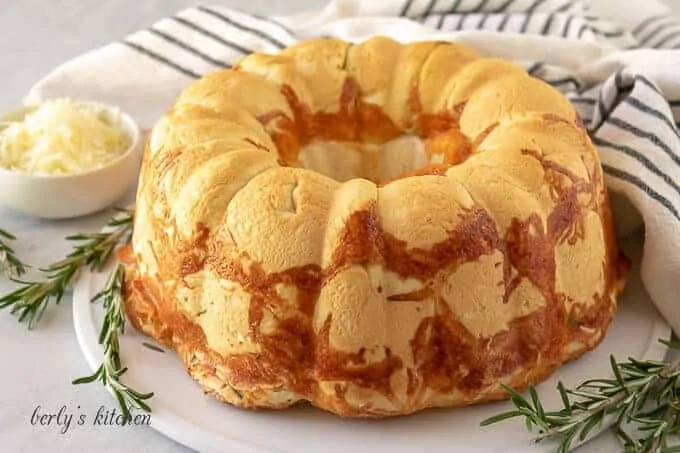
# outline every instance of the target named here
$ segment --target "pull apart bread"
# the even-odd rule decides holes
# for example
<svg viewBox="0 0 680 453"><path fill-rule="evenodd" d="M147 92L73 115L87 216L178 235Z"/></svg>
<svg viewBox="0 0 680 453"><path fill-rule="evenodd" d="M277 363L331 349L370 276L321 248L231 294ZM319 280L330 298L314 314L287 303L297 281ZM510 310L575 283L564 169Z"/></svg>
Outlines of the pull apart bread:
<svg viewBox="0 0 680 453"><path fill-rule="evenodd" d="M251 54L231 69L209 74L188 87L153 130L145 154L139 187L132 244L119 255L126 264L126 311L135 326L176 351L191 376L219 400L241 407L283 409L304 401L344 417L384 417L406 414L432 407L468 405L507 397L501 383L521 390L544 379L562 364L595 347L606 334L627 274L627 262L617 249L601 166L595 150L575 110L559 92L508 61L482 57L462 45L440 42L404 44L377 36L358 45L331 38L304 42L275 55Z"/></svg>

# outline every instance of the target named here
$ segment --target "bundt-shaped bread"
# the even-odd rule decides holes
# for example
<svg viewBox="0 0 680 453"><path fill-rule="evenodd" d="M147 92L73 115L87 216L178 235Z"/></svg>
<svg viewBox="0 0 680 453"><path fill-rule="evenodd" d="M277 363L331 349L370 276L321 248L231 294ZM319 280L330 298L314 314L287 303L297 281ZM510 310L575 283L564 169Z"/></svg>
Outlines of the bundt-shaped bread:
<svg viewBox="0 0 680 453"><path fill-rule="evenodd" d="M445 42L422 42L406 45L379 36L357 45L330 38L303 42L276 55L252 54L234 68L207 75L187 88L152 132L145 154L138 193L132 246L121 255L126 264L126 312L138 328L176 350L190 374L210 394L233 405L254 408L285 408L304 401L342 416L393 416L438 406L466 405L505 397L501 383L520 389L544 379L561 364L596 346L603 338L616 309L616 299L625 279L625 260L618 253L599 159L575 111L559 92L507 61L481 57L468 48Z"/></svg>

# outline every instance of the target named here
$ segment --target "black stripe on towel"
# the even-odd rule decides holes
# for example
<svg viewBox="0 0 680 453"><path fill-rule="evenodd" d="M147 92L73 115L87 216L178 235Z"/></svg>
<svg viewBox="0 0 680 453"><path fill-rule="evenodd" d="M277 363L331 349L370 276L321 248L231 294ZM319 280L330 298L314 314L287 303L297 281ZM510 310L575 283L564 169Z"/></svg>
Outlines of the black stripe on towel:
<svg viewBox="0 0 680 453"><path fill-rule="evenodd" d="M665 98L665 97L659 88L652 82L644 76L639 75L635 77L635 81L639 81L660 95ZM666 103L667 102L671 108L675 108L680 107L680 99L674 100L666 99Z"/></svg>
<svg viewBox="0 0 680 453"><path fill-rule="evenodd" d="M569 33L570 26L574 18L574 16L573 15L569 15L566 20L565 23L564 27L562 31L562 37L567 37Z"/></svg>
<svg viewBox="0 0 680 453"><path fill-rule="evenodd" d="M196 9L206 14L211 15L236 28L248 32L265 40L277 47L281 49L287 47L284 43L265 33L260 30L247 26L230 18L225 15L204 6L197 6Z"/></svg>
<svg viewBox="0 0 680 453"><path fill-rule="evenodd" d="M200 75L168 59L138 44L128 41L122 41L122 45L123 44L152 59L174 69L183 74L193 78L200 78Z"/></svg>
<svg viewBox="0 0 680 453"><path fill-rule="evenodd" d="M641 83L663 98L667 102L671 108L678 106L680 106L680 100L672 101L674 100L666 100L664 95L656 85L645 77L640 75L636 75L634 80ZM623 88L620 81L621 70L616 75L616 82L620 92L628 91L632 91L633 86L630 84Z"/></svg>
<svg viewBox="0 0 680 453"><path fill-rule="evenodd" d="M620 70L615 73L614 79L615 85L618 91L622 91L625 90L632 89L632 81L628 82L629 83L624 82L623 77L623 72Z"/></svg>
<svg viewBox="0 0 680 453"><path fill-rule="evenodd" d="M525 10L526 13L528 14L532 14L539 6L545 2L545 0L536 0L530 7Z"/></svg>
<svg viewBox="0 0 680 453"><path fill-rule="evenodd" d="M588 22L593 22L588 24L588 28L595 34L608 38L615 38L622 37L626 32L621 27L617 30L611 31L606 31L601 29L597 26L593 24L601 21L601 18L597 17L585 17L584 19Z"/></svg>
<svg viewBox="0 0 680 453"><path fill-rule="evenodd" d="M625 31L622 30L612 31L607 32L591 26L590 29L595 33L604 37L609 38L617 38L621 37L625 35Z"/></svg>
<svg viewBox="0 0 680 453"><path fill-rule="evenodd" d="M604 101L603 91L604 85L599 90L597 101L595 105L598 113L599 119L599 124L595 126L595 129L599 129L603 123L607 120L609 115L611 112L611 107L605 108Z"/></svg>
<svg viewBox="0 0 680 453"><path fill-rule="evenodd" d="M660 90L655 84L645 77L640 75L635 76L635 80L640 82L642 83L655 92L663 97L663 93ZM669 99L668 103L672 105L672 103L677 101L670 101ZM680 102L680 99L679 101L676 102Z"/></svg>
<svg viewBox="0 0 680 453"><path fill-rule="evenodd" d="M491 12L495 14L501 13L507 10L510 6L516 0L507 0L506 3L505 3L501 5L493 11Z"/></svg>
<svg viewBox="0 0 680 453"><path fill-rule="evenodd" d="M147 30L154 35L198 57L207 62L219 67L226 68L231 67L230 65L222 61L216 59L204 53L180 40L157 29L152 28Z"/></svg>
<svg viewBox="0 0 680 453"><path fill-rule="evenodd" d="M458 20L457 24L453 27L450 27L450 29L459 30L461 30L461 28L467 16L466 14L456 14L452 16L458 19Z"/></svg>
<svg viewBox="0 0 680 453"><path fill-rule="evenodd" d="M459 6L462 0L456 0L449 9L448 12L449 14L456 13Z"/></svg>
<svg viewBox="0 0 680 453"><path fill-rule="evenodd" d="M446 14L442 13L442 15L441 13L437 22L436 28L439 30L441 30L444 24L444 22L447 16Z"/></svg>
<svg viewBox="0 0 680 453"><path fill-rule="evenodd" d="M571 1L568 1L558 8L553 11L557 13L564 12L574 5L573 4Z"/></svg>
<svg viewBox="0 0 680 453"><path fill-rule="evenodd" d="M437 2L437 0L430 0L426 8L422 14L423 21L427 16L428 16L431 14L432 10Z"/></svg>
<svg viewBox="0 0 680 453"><path fill-rule="evenodd" d="M635 176L616 168L603 164L602 166L604 173L628 183L638 188L647 194L648 196L662 205L678 220L680 220L677 209L664 197L652 189L641 180Z"/></svg>
<svg viewBox="0 0 680 453"><path fill-rule="evenodd" d="M549 33L550 27L554 19L554 15L553 14L549 14L545 23L541 31L542 36L543 35L547 35Z"/></svg>
<svg viewBox="0 0 680 453"><path fill-rule="evenodd" d="M531 14L525 14L525 16L522 24L520 29L520 33L526 33L527 30L531 20L534 16Z"/></svg>
<svg viewBox="0 0 680 453"><path fill-rule="evenodd" d="M660 48L669 42L676 38L680 37L680 31L676 30L666 36L658 42L653 45L654 48Z"/></svg>
<svg viewBox="0 0 680 453"><path fill-rule="evenodd" d="M483 11L486 5L489 1L490 0L482 0L474 9L469 12L474 13L478 13ZM484 15L487 16L488 14Z"/></svg>
<svg viewBox="0 0 680 453"><path fill-rule="evenodd" d="M470 16L467 14L459 14L460 18L458 22L457 28L458 30L462 30L463 29L465 20Z"/></svg>
<svg viewBox="0 0 680 453"><path fill-rule="evenodd" d="M659 22L659 24L652 32L647 34L643 37L639 37L639 40L642 45L647 47L651 41L662 33L670 28L675 26L671 18L666 18L668 19L662 22Z"/></svg>
<svg viewBox="0 0 680 453"><path fill-rule="evenodd" d="M505 14L502 19L498 26L497 31L503 31L505 28L509 19L511 16L511 14Z"/></svg>
<svg viewBox="0 0 680 453"><path fill-rule="evenodd" d="M246 48L235 43L227 40L218 35L217 34L205 29L190 21L186 19L181 17L176 16L171 18L189 28L206 36L224 45L245 55L253 53L253 50Z"/></svg>
<svg viewBox="0 0 680 453"><path fill-rule="evenodd" d="M676 164L680 165L680 157L674 153L670 146L653 134L648 133L625 121L615 117L610 117L607 122L608 124L630 133L638 137L646 140L656 147L665 152Z"/></svg>
<svg viewBox="0 0 680 453"><path fill-rule="evenodd" d="M573 85L577 90L581 88L581 83L576 79L572 77L569 76L561 78L552 80L544 79L545 82L555 87L569 83Z"/></svg>
<svg viewBox="0 0 680 453"><path fill-rule="evenodd" d="M645 28L650 24L658 20L663 19L667 17L666 15L660 15L658 16L651 16L646 19L635 27L632 31L633 36L634 35L638 35Z"/></svg>
<svg viewBox="0 0 680 453"><path fill-rule="evenodd" d="M641 165L645 167L649 171L659 177L678 194L680 195L680 186L666 173L662 171L651 161L641 153L630 147L623 145L619 145L597 137L593 137L593 141L597 146L601 146L609 148L622 153L632 158Z"/></svg>
<svg viewBox="0 0 680 453"><path fill-rule="evenodd" d="M675 127L675 123L670 121L667 115L661 112L633 97L628 97L624 102L639 111L654 117L664 122L674 133L680 140L680 135Z"/></svg>
<svg viewBox="0 0 680 453"><path fill-rule="evenodd" d="M412 4L413 0L406 0L399 15L402 17L403 17L407 16L410 8Z"/></svg>
<svg viewBox="0 0 680 453"><path fill-rule="evenodd" d="M541 69L543 68L544 64L544 63L540 61L536 61L538 62L534 62L527 70L527 73L532 76Z"/></svg>
<svg viewBox="0 0 680 453"><path fill-rule="evenodd" d="M579 97L575 98L569 99L571 103L577 103L589 105L593 106L597 103L596 99L588 98L577 98Z"/></svg>
<svg viewBox="0 0 680 453"><path fill-rule="evenodd" d="M592 118L588 118L584 116L582 116L582 121L586 124L588 124L592 122ZM676 122L674 123L673 123L678 130L680 130L680 122ZM572 100L573 103L578 103L578 100Z"/></svg>

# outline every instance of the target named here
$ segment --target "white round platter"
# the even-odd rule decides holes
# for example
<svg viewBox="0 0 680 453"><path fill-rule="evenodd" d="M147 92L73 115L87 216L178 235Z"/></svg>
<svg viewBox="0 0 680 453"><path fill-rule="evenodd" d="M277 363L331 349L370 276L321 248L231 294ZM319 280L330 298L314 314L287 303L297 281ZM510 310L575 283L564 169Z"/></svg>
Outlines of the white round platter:
<svg viewBox="0 0 680 453"><path fill-rule="evenodd" d="M488 427L479 427L480 422L488 417L511 408L511 403L503 402L465 408L428 410L415 415L384 420L344 420L310 407L302 407L284 411L247 411L219 403L204 395L198 385L188 376L173 351L159 352L144 346L143 342L155 344L152 340L136 331L129 325L121 339L121 355L124 365L130 367L123 380L138 391L153 391L151 426L168 437L201 453L226 452L330 452L374 453L383 451L393 453L418 451L455 453L478 452L514 453L529 451L553 451L554 444L531 445L532 434L525 430L523 421L516 419ZM639 279L640 243L631 241L623 246L634 263L631 277L608 335L601 345L589 354L563 367L537 389L547 408L559 407L559 396L555 388L559 379L570 387L585 379L610 376L609 359L610 353L620 360L632 357L639 359L661 360L668 350L656 340L670 338L671 330L658 313ZM83 272L74 290L73 304L75 327L79 343L88 364L94 370L99 366L103 350L96 341L103 312L100 304L90 304L90 299L104 284L109 268L97 273ZM613 436L609 436L606 448L598 438L596 451L617 449Z"/></svg>

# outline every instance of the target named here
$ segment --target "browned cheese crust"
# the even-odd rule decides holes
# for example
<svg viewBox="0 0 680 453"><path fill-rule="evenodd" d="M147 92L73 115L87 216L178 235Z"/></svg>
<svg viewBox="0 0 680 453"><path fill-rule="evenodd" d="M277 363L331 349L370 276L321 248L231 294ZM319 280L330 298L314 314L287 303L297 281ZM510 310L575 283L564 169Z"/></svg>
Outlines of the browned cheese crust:
<svg viewBox="0 0 680 453"><path fill-rule="evenodd" d="M380 36L355 45L331 38L304 42L275 55L253 54L232 69L211 74L190 85L155 127L147 145L140 181L132 246L119 255L126 264L126 312L137 328L175 349L192 377L210 394L233 405L251 408L285 408L303 401L345 417L380 417L406 414L432 407L467 405L506 397L500 383L521 389L544 379L560 365L595 347L605 336L627 273L627 262L617 249L599 158L572 106L560 93L509 62L482 57L460 45L434 41L403 45Z"/></svg>

